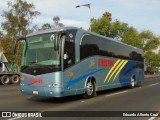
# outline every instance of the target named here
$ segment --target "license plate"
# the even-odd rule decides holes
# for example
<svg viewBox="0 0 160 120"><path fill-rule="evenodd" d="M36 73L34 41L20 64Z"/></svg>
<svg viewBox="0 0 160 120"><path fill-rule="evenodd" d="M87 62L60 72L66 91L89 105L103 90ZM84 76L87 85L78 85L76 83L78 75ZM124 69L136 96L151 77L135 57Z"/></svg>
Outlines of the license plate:
<svg viewBox="0 0 160 120"><path fill-rule="evenodd" d="M37 95L38 93L38 91L32 91L34 92L32 93Z"/></svg>

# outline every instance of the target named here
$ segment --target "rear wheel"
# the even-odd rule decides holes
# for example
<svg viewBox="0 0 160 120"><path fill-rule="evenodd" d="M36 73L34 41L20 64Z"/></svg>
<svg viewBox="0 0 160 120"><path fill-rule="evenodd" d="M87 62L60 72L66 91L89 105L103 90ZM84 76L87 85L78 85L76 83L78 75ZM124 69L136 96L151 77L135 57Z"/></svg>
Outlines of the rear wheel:
<svg viewBox="0 0 160 120"><path fill-rule="evenodd" d="M11 77L11 83L15 84L19 83L20 79L18 75L14 75L12 76Z"/></svg>
<svg viewBox="0 0 160 120"><path fill-rule="evenodd" d="M89 79L86 84L85 95L84 93L84 98L90 98L94 97L94 96L96 92L96 90L95 92L96 88L95 90L96 86L93 80L91 79L93 78L89 78Z"/></svg>
<svg viewBox="0 0 160 120"><path fill-rule="evenodd" d="M10 77L7 75L3 75L0 79L0 81L2 85L6 85L10 83Z"/></svg>
<svg viewBox="0 0 160 120"><path fill-rule="evenodd" d="M136 84L135 76L132 76L131 80L131 84L130 87L133 88L137 85Z"/></svg>

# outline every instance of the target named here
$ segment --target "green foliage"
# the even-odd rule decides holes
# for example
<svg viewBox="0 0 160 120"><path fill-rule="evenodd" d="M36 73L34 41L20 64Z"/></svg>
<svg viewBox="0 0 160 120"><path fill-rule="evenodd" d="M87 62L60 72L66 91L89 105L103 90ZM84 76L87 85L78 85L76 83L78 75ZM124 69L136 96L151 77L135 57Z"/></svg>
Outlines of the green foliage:
<svg viewBox="0 0 160 120"><path fill-rule="evenodd" d="M46 23L41 26L41 29L37 29L40 30L45 30L53 28L63 27L64 25L64 24L60 22L60 17L56 16L54 17L52 18L54 19L52 19L54 23L52 24Z"/></svg>
<svg viewBox="0 0 160 120"><path fill-rule="evenodd" d="M64 24L60 22L60 17L58 16L57 16L53 17L54 26L53 24L54 28L56 28L64 26Z"/></svg>
<svg viewBox="0 0 160 120"><path fill-rule="evenodd" d="M1 51L5 54L6 57L9 62L14 63L20 66L21 62L22 52L21 51L23 48L23 43L21 43L19 44L17 49L18 53L15 55L12 54L13 42L12 40L11 42L11 40L7 38L4 38L0 40Z"/></svg>
<svg viewBox="0 0 160 120"><path fill-rule="evenodd" d="M145 55L146 59L147 57L146 62L147 66L152 66L153 67L160 66L160 54L157 54L153 52L149 51L147 51Z"/></svg>
<svg viewBox="0 0 160 120"><path fill-rule="evenodd" d="M110 23L111 17L111 13L105 12L107 13L104 13L102 17L98 19L91 18L93 19L91 19L91 24L92 32L93 32L106 36L111 37L110 31L111 29L111 21Z"/></svg>
<svg viewBox="0 0 160 120"><path fill-rule="evenodd" d="M7 36L12 39L15 40L17 36L24 36L30 32L31 30L30 25L34 17L35 17L40 14L39 12L34 10L35 8L36 7L32 4L25 2L27 1L19 0L15 0L15 2L14 3L10 1L8 2L8 6L9 10L8 11L4 11L2 15L2 16L5 20L6 21L1 24L1 25L4 31L5 30L7 32Z"/></svg>
<svg viewBox="0 0 160 120"><path fill-rule="evenodd" d="M154 35L151 31L147 30L148 31L143 31L139 34L140 38L143 42L143 48L144 52L150 51L151 50L157 48L158 44L159 46L160 40L159 42L160 38Z"/></svg>
<svg viewBox="0 0 160 120"><path fill-rule="evenodd" d="M44 23L46 24L43 24L41 28L42 30L51 29L51 25L48 23Z"/></svg>
<svg viewBox="0 0 160 120"><path fill-rule="evenodd" d="M136 29L132 27L128 28L128 30L123 34L122 38L122 42L123 42L130 45L134 46L138 48L142 48L141 49L143 48L143 44L140 38Z"/></svg>
<svg viewBox="0 0 160 120"><path fill-rule="evenodd" d="M31 25L33 18L40 14L39 12L35 10L35 6L34 5L23 0L16 0L13 2L9 1L8 4L9 11L3 11L2 17L6 20L1 24L2 28L7 34L6 36L3 36L3 40L1 40L1 49L3 49L3 52L6 53L6 56L8 60L19 65L20 65L22 51L23 47L22 43L18 44L17 55L13 56L12 54L11 56L12 50L12 46L14 42L18 36L25 36L32 31Z"/></svg>
<svg viewBox="0 0 160 120"><path fill-rule="evenodd" d="M110 24L112 24L111 27L112 38L114 38L118 40L121 40L123 36L128 30L128 24L120 22L119 20L115 20L115 21Z"/></svg>
<svg viewBox="0 0 160 120"><path fill-rule="evenodd" d="M160 37L158 37L155 35L150 31L149 30L140 32L140 33L133 27L128 26L128 24L126 23L121 22L118 20L116 20L112 22L112 17L111 13L107 12L105 12L102 16L101 18L96 19L92 18L91 23L92 32L94 32L105 36L114 38L115 39L120 40L124 43L134 46L138 48L140 48L144 50L144 56L146 64L146 65L150 65L149 64L152 63L151 65L154 66L158 64L158 60L160 62L158 54L153 54L151 51L156 48L160 45ZM152 55L152 59L150 55L150 53Z"/></svg>
<svg viewBox="0 0 160 120"><path fill-rule="evenodd" d="M0 33L0 40L3 36L3 34L1 30Z"/></svg>

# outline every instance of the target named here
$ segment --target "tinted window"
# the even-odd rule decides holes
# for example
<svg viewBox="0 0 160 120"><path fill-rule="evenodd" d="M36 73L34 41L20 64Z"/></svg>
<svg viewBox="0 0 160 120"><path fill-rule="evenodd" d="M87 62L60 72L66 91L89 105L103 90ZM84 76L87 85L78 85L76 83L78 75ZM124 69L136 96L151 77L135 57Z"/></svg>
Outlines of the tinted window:
<svg viewBox="0 0 160 120"><path fill-rule="evenodd" d="M70 30L66 32L66 38L64 48L64 69L65 69L75 64L75 38L77 30Z"/></svg>
<svg viewBox="0 0 160 120"><path fill-rule="evenodd" d="M93 35L90 35L89 34L85 35L82 39L80 49L80 58L83 59L90 56L97 55L112 57L114 57L118 58L134 60L139 61L143 61L143 59L142 54L138 52L138 48L137 51L132 47L110 40Z"/></svg>

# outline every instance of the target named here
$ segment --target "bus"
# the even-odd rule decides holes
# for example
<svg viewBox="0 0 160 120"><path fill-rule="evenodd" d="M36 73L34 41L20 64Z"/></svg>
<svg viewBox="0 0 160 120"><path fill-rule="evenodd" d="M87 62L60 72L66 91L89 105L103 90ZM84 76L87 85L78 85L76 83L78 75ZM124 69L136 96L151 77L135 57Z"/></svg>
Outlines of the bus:
<svg viewBox="0 0 160 120"><path fill-rule="evenodd" d="M30 34L25 37L19 39L16 41L25 40L24 44L25 43L23 51L21 69L20 76L20 87L22 94L26 94L36 96L59 97L82 94L86 98L90 98L96 96L96 92L98 91L115 88L119 87L128 86L134 87L141 84L144 80L144 71L143 52L142 50L107 37L90 32L74 27L63 27L61 28L51 29Z"/></svg>

